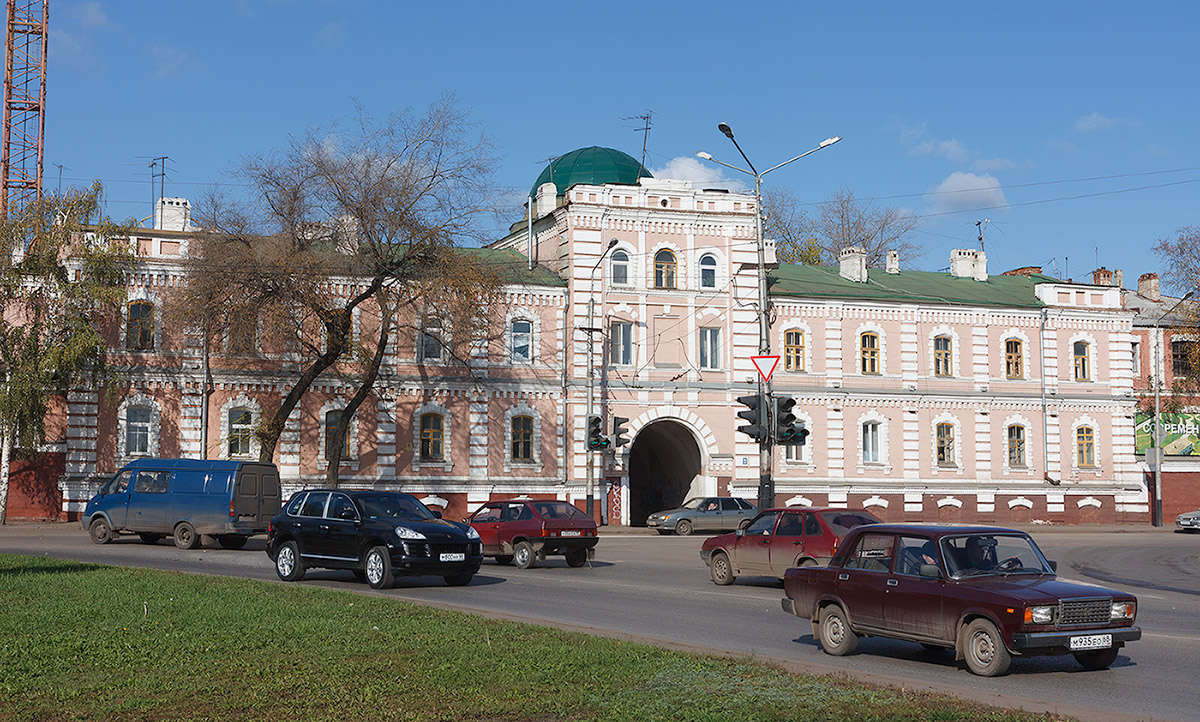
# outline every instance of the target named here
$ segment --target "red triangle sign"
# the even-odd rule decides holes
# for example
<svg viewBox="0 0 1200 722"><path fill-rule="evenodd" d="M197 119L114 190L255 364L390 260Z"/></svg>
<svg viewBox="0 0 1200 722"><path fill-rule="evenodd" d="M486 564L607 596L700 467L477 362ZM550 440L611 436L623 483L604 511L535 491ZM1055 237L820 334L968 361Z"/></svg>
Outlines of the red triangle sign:
<svg viewBox="0 0 1200 722"><path fill-rule="evenodd" d="M763 356L752 356L751 360L759 372L765 383L769 382L770 378L778 364L781 356L775 355L767 355Z"/></svg>

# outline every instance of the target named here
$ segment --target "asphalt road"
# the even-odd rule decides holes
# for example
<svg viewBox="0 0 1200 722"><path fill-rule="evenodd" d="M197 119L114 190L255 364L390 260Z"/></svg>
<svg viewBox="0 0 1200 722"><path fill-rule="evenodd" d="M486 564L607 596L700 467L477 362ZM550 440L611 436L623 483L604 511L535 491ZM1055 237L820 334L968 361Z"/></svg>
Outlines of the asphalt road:
<svg viewBox="0 0 1200 722"><path fill-rule="evenodd" d="M435 605L696 650L751 655L803 672L838 673L909 688L941 691L990 703L1073 715L1085 720L1195 720L1200 714L1192 668L1200 651L1200 535L1183 535L1161 530L1031 530L1048 557L1058 560L1061 577L1133 591L1139 598L1138 622L1144 638L1124 648L1111 670L1084 672L1071 657L1016 658L1009 676L991 679L973 676L947 652L930 652L914 644L875 638L861 640L858 653L841 659L824 654L812 637L810 624L780 611L781 585L773 579L743 578L729 588L713 585L698 554L701 537L682 538L635 534L603 534L593 564L579 569L568 568L560 556L535 569L521 570L487 561L468 588L451 588L437 578L400 579L395 589L373 592L346 572L310 571L303 582L366 593L378 593ZM272 580L277 580L260 537L238 552L206 544L202 550L181 551L166 541L147 547L135 537L122 537L106 546L94 546L77 524L17 524L0 527L0 552L46 555L83 561Z"/></svg>

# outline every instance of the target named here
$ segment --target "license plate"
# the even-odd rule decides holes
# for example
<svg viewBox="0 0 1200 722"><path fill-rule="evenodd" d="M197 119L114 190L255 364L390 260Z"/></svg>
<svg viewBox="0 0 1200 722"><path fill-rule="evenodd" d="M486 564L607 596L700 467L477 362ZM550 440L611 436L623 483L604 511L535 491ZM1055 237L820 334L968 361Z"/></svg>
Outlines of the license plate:
<svg viewBox="0 0 1200 722"><path fill-rule="evenodd" d="M1112 634L1098 634L1092 635L1074 637L1070 638L1069 646L1071 650L1092 649L1108 648L1112 646Z"/></svg>
<svg viewBox="0 0 1200 722"><path fill-rule="evenodd" d="M441 553L439 557L441 562L460 562L465 560L465 553Z"/></svg>
<svg viewBox="0 0 1200 722"><path fill-rule="evenodd" d="M567 537L576 537L581 536L581 532L577 530L573 531L562 531L560 536Z"/></svg>

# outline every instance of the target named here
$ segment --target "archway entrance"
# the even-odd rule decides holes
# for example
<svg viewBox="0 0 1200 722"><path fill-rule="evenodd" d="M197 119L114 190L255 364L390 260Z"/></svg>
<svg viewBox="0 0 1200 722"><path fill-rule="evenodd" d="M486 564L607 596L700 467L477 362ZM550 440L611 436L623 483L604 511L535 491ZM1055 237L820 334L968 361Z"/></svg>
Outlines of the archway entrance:
<svg viewBox="0 0 1200 722"><path fill-rule="evenodd" d="M660 420L650 424L639 431L630 450L629 463L629 522L631 526L643 526L649 514L677 506L685 500L697 475L702 473L701 452L691 431L680 423L669 420Z"/></svg>

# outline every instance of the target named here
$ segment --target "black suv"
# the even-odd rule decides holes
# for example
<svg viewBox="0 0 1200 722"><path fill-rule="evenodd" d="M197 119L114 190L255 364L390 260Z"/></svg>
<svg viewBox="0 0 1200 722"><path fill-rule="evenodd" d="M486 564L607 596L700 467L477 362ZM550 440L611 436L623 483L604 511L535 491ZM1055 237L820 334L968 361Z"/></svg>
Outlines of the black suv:
<svg viewBox="0 0 1200 722"><path fill-rule="evenodd" d="M348 569L375 589L391 587L397 575L415 576L430 575L442 576L450 586L467 585L482 564L482 547L478 533L467 524L444 520L411 495L397 492L318 489L298 492L270 522L266 552L274 562L278 576L285 581L300 580L308 567Z"/></svg>

